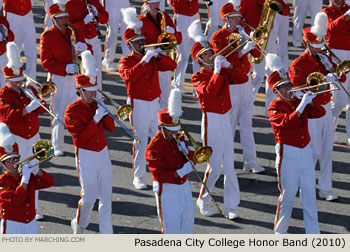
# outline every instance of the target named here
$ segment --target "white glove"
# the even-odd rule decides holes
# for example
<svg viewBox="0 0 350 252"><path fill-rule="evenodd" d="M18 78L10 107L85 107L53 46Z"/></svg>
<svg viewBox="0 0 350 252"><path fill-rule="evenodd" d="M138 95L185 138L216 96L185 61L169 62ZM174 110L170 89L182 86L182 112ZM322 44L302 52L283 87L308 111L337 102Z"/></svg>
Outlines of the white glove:
<svg viewBox="0 0 350 252"><path fill-rule="evenodd" d="M156 57L158 54L159 53L152 50L148 50L141 60L142 61L146 63L150 63L148 62L150 61L152 57Z"/></svg>
<svg viewBox="0 0 350 252"><path fill-rule="evenodd" d="M224 57L223 56L222 64L225 68L229 68L231 65L231 63Z"/></svg>
<svg viewBox="0 0 350 252"><path fill-rule="evenodd" d="M305 93L299 90L295 92L294 92L293 96L297 98L298 99L302 99Z"/></svg>
<svg viewBox="0 0 350 252"><path fill-rule="evenodd" d="M27 183L29 183L30 175L31 177L31 172L32 172L28 163L25 163L21 166L22 170L22 176L21 183L29 184Z"/></svg>
<svg viewBox="0 0 350 252"><path fill-rule="evenodd" d="M25 107L25 110L29 113L30 113L38 108L40 105L37 101L33 100Z"/></svg>
<svg viewBox="0 0 350 252"><path fill-rule="evenodd" d="M177 170L176 171L180 178L182 178L186 175L190 173L192 170L191 161L187 161L189 162L185 163L183 167Z"/></svg>
<svg viewBox="0 0 350 252"><path fill-rule="evenodd" d="M30 88L27 88L23 89L24 93L28 98L32 100L31 96L35 97L36 98L37 97Z"/></svg>
<svg viewBox="0 0 350 252"><path fill-rule="evenodd" d="M333 65L329 60L329 59L326 55L319 53L318 52L318 56L319 56L322 63L326 68L326 69L330 69L334 66Z"/></svg>
<svg viewBox="0 0 350 252"><path fill-rule="evenodd" d="M317 95L315 94L314 94L310 91L308 91L308 92L303 95L305 96L303 96L301 101L296 110L297 112L302 113L303 113L304 110L307 105L312 102L313 98Z"/></svg>
<svg viewBox="0 0 350 252"><path fill-rule="evenodd" d="M75 51L77 52L81 52L87 50L87 46L86 44L81 42L77 42L75 45Z"/></svg>
<svg viewBox="0 0 350 252"><path fill-rule="evenodd" d="M180 141L179 140L178 148L180 151L186 155L190 154L189 153L189 151L185 143L186 142Z"/></svg>
<svg viewBox="0 0 350 252"><path fill-rule="evenodd" d="M223 63L223 59L224 57L220 55L218 56L216 56L214 62L214 74L219 74L221 70L221 67Z"/></svg>
<svg viewBox="0 0 350 252"><path fill-rule="evenodd" d="M350 9L346 11L348 12L345 13L345 15L350 16ZM345 3L348 5L350 5L350 3ZM349 2L350 2L350 1L349 0Z"/></svg>
<svg viewBox="0 0 350 252"><path fill-rule="evenodd" d="M33 167L30 169L33 174L36 175L37 175L37 174L40 169L38 165L34 167Z"/></svg>
<svg viewBox="0 0 350 252"><path fill-rule="evenodd" d="M108 114L108 113L102 106L98 106L98 107L93 118L96 123L96 124L100 122L100 121L104 116Z"/></svg>
<svg viewBox="0 0 350 252"><path fill-rule="evenodd" d="M242 54L243 55L249 52L254 48L255 48L255 43L251 41L248 41L250 42L246 42L248 43L243 47L241 51L240 51Z"/></svg>
<svg viewBox="0 0 350 252"><path fill-rule="evenodd" d="M78 67L77 65L72 63L73 64L68 64L67 63L66 68L65 70L67 74L74 74L78 72Z"/></svg>
<svg viewBox="0 0 350 252"><path fill-rule="evenodd" d="M254 37L254 31L251 31L249 35L249 36L252 40Z"/></svg>
<svg viewBox="0 0 350 252"><path fill-rule="evenodd" d="M166 32L174 34L175 33L175 29L173 27L169 26L166 27Z"/></svg>
<svg viewBox="0 0 350 252"><path fill-rule="evenodd" d="M94 19L94 15L91 13L90 13L86 15L84 19L84 23L87 24L93 21Z"/></svg>
<svg viewBox="0 0 350 252"><path fill-rule="evenodd" d="M4 39L2 33L0 31L0 41L4 41L2 40Z"/></svg>
<svg viewBox="0 0 350 252"><path fill-rule="evenodd" d="M329 73L324 77L326 78L326 82L332 82L332 83L336 81L337 79L337 75L335 74Z"/></svg>
<svg viewBox="0 0 350 252"><path fill-rule="evenodd" d="M97 8L93 5L91 5L92 13L97 19L98 16L98 12Z"/></svg>

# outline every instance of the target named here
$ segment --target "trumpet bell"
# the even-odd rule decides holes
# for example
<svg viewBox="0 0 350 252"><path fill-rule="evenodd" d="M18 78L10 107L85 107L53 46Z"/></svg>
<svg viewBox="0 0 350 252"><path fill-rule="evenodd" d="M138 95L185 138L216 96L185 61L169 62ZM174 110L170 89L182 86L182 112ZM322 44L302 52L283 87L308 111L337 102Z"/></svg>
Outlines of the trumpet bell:
<svg viewBox="0 0 350 252"><path fill-rule="evenodd" d="M345 60L341 62L337 65L336 70L337 75L340 76L344 75L350 72L350 60Z"/></svg>
<svg viewBox="0 0 350 252"><path fill-rule="evenodd" d="M208 160L212 154L212 148L209 146L205 146L197 149L194 154L194 158L193 158L196 163L202 163Z"/></svg>
<svg viewBox="0 0 350 252"><path fill-rule="evenodd" d="M326 78L325 77L322 73L318 72L314 72L310 74L309 74L306 81L307 81L307 86L313 88L309 88L310 91L314 93L325 91L327 89L327 85L319 85L326 82Z"/></svg>
<svg viewBox="0 0 350 252"><path fill-rule="evenodd" d="M40 98L46 101L50 101L55 95L57 91L57 87L56 87L55 83L51 82L45 82L40 86L39 90L39 94Z"/></svg>
<svg viewBox="0 0 350 252"><path fill-rule="evenodd" d="M177 40L174 34L166 32L163 33L158 36L157 44L158 43L163 45L160 46L161 50L165 51L170 50L175 48L177 44Z"/></svg>
<svg viewBox="0 0 350 252"><path fill-rule="evenodd" d="M34 157L40 161L45 160L46 160L53 157L54 155L54 149L50 141L49 140L39 139L34 143L32 147L33 153L35 153L35 155Z"/></svg>
<svg viewBox="0 0 350 252"><path fill-rule="evenodd" d="M227 38L227 44L231 44L231 48L234 49L238 47L241 39L241 36L237 33L231 33Z"/></svg>
<svg viewBox="0 0 350 252"><path fill-rule="evenodd" d="M122 106L118 109L117 114L118 119L123 121L129 118L130 114L131 114L132 110L131 106L127 104L126 104Z"/></svg>

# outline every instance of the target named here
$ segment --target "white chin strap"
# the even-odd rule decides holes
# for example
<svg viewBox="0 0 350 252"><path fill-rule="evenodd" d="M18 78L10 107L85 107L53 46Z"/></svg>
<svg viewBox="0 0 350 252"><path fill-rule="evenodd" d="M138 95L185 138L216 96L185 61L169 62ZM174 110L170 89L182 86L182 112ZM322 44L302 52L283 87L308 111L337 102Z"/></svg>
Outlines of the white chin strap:
<svg viewBox="0 0 350 252"><path fill-rule="evenodd" d="M287 98L282 95L276 87L275 90L282 99L289 101L292 99L288 98Z"/></svg>
<svg viewBox="0 0 350 252"><path fill-rule="evenodd" d="M54 26L58 28L58 29L62 31L65 30L61 28L56 21L56 19L55 18L51 19L53 20Z"/></svg>
<svg viewBox="0 0 350 252"><path fill-rule="evenodd" d="M212 66L214 66L213 62L212 64L210 64L203 61L203 60L199 55L198 59L203 65Z"/></svg>

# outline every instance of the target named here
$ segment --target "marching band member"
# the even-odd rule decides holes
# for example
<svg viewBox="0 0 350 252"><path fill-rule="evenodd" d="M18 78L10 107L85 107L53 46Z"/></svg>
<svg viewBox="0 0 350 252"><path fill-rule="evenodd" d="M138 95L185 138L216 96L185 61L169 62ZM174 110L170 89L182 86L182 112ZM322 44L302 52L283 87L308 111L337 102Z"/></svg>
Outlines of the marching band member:
<svg viewBox="0 0 350 252"><path fill-rule="evenodd" d="M54 185L54 181L53 177L41 169L37 166L33 168L27 163L21 164L21 172L19 172L17 162L18 164L20 156L19 151L19 147L9 129L4 123L0 123L0 165L4 172L0 177L0 198L1 220L1 234L39 234L39 228L35 218L36 214L35 203L35 191L41 189L50 187Z"/></svg>
<svg viewBox="0 0 350 252"><path fill-rule="evenodd" d="M310 13L311 19L311 26L314 22L314 20L317 13L321 11L322 7L322 4L323 0L293 0L294 15L293 16L293 46L296 47L301 47L302 45L302 33L304 25L305 20L309 10Z"/></svg>
<svg viewBox="0 0 350 252"><path fill-rule="evenodd" d="M252 127L252 114L253 110L252 95L252 88L250 72L250 64L247 55L248 51L254 56L260 55L258 51L255 48L255 43L249 40L244 47L228 56L227 59L234 68L233 78L230 82L230 95L232 107L231 112L231 120L233 132L233 136L238 122L240 126L240 137L243 150L244 170L249 172L258 173L264 172L264 168L256 165L256 157L255 144ZM227 45L228 37L232 33L237 33L241 15L239 11L239 5L234 5L230 2L223 6L220 10L221 17L224 22L224 26L219 31L215 32L211 39L211 43L216 54ZM227 50L223 54L224 57L231 50Z"/></svg>
<svg viewBox="0 0 350 252"><path fill-rule="evenodd" d="M46 107L46 103L38 97L38 93L34 87L30 86L24 89L22 87L24 79L23 72L23 64L20 60L18 48L14 42L9 42L7 45L7 53L8 61L7 65L2 69L5 76L7 85L0 90L0 121L8 125L10 130L14 135L15 140L19 146L20 155L23 157L27 157L32 155L32 145L40 138L39 131L40 126L39 123L38 114L46 112L44 108L40 107L40 103ZM38 209L38 192L37 192L35 201L36 201L37 216L35 217L39 220L44 218ZM37 101L30 97L31 94ZM36 162L32 159L32 163Z"/></svg>
<svg viewBox="0 0 350 252"><path fill-rule="evenodd" d="M11 29L10 30L9 24L5 16L3 16L1 12L0 15L0 67L1 69L6 65L8 61L6 53L6 45L9 41L10 42L14 41L14 35ZM4 75L1 71L0 76L0 88L4 87L6 84Z"/></svg>
<svg viewBox="0 0 350 252"><path fill-rule="evenodd" d="M69 132L72 136L75 149L76 163L79 181L81 185L81 198L79 202L76 216L71 222L71 226L75 235L81 233L88 227L91 212L97 198L99 198L99 231L103 234L113 234L112 217L112 165L104 131L105 129L112 133L115 127L113 119L108 115L106 110L96 103L97 79L97 71L94 63L94 59L89 50L82 52L82 64L86 73L75 76L78 96L77 100L68 106L65 113L65 124Z"/></svg>
<svg viewBox="0 0 350 252"><path fill-rule="evenodd" d="M234 142L230 114L231 106L229 83L233 75L222 66L230 67L232 65L222 56L218 56L214 58L214 49L210 47L203 34L201 34L200 21L198 20L191 24L188 30L189 36L194 38L196 41L192 48L192 56L201 66L200 72L192 74L192 82L201 105L202 117L202 125L201 134L204 146L211 146L213 151L211 156L208 161L204 179L203 180L209 190L213 189L220 175L221 165L223 166L225 176L224 183L224 201L225 209L224 214L227 219L234 219L239 217L235 210L240 201L239 186L237 177L234 170ZM210 216L214 214L210 204L210 196L203 185L202 185L197 202L201 215Z"/></svg>
<svg viewBox="0 0 350 252"><path fill-rule="evenodd" d="M66 0L54 0L55 3L49 7L48 11L53 22L53 26L49 29L43 32L40 39L40 58L43 69L49 72L48 79L56 84L57 91L51 102L51 108L53 113L60 119L52 118L51 126L52 144L54 148L56 157L63 155L64 133L64 124L62 123L64 119L64 112L68 105L76 99L76 96L74 88L75 84L75 74L77 74L79 69L76 60L77 55L88 48L82 33L77 27L68 27L68 13L65 8L65 4Z"/></svg>
<svg viewBox="0 0 350 252"><path fill-rule="evenodd" d="M31 0L16 1L10 0L3 0L4 8L4 12L6 17L15 36L14 40L18 48L21 50L23 45L24 50L24 54L26 58L26 75L34 79L36 78L36 39L35 34L36 34L33 14Z"/></svg>
<svg viewBox="0 0 350 252"><path fill-rule="evenodd" d="M314 25L303 30L303 43L306 49L303 54L296 58L292 63L289 71L290 79L293 84L293 87L298 87L305 84L308 75L314 72L319 72L326 76L326 81L331 82L335 85L338 77L332 74L329 69L336 68L330 57L322 53L321 50L325 42L325 36L327 33L326 25L327 21L327 15L321 12L316 15ZM331 96L330 92L326 92L318 95L314 100L314 102L322 105L326 111L325 115L321 118L309 120L309 128L311 139L311 147L313 151L314 166L319 159L320 166L320 176L318 182L319 190L319 197L328 200L333 200L337 198L337 195L331 191L332 187L332 162L333 138L332 117L330 99L331 101ZM345 82L345 75L340 81ZM329 85L327 85L327 89L329 89Z"/></svg>
<svg viewBox="0 0 350 252"><path fill-rule="evenodd" d="M142 21L143 25L141 29L142 34L145 36L145 40L146 44L152 44L157 43L158 38L162 33L167 32L172 33L176 38L177 44L181 44L182 40L181 32L176 31L176 28L171 18L167 12L160 10L160 0L143 0L145 7L146 13L137 18ZM159 73L159 83L161 91L160 105L162 109L167 107L168 103L168 98L170 93L171 85L171 71L166 71ZM166 54L163 51L162 54Z"/></svg>
<svg viewBox="0 0 350 252"><path fill-rule="evenodd" d="M133 146L133 176L134 174L133 184L136 189L146 189L146 185L143 181L146 171L146 162L144 155L149 137L153 137L157 131L157 112L161 109L160 104L161 89L158 74L159 71L169 71L176 68L176 62L169 57L154 50L153 48L145 51L143 47L147 40L142 32L143 23L136 18L136 8L129 8L122 11L124 18L131 21L127 22L129 28L125 31L123 36L125 41L129 47L131 52L129 56L122 57L119 62L119 71L121 77L125 82L128 98L130 100L133 111L131 117L131 123L134 134L140 139L140 143L134 141Z"/></svg>
<svg viewBox="0 0 350 252"><path fill-rule="evenodd" d="M84 0L86 1L78 0L68 0L66 5L66 9L69 14L69 25L79 27L81 31L85 34L85 39L87 43L92 45L93 54L98 72L97 78L98 88L102 91L102 62L101 41L98 37L98 23L102 24L106 24L108 22L109 16L105 9L98 0ZM91 11L88 10L91 9Z"/></svg>
<svg viewBox="0 0 350 252"><path fill-rule="evenodd" d="M194 213L190 183L188 179L188 175L192 170L192 165L193 152L189 150L184 141L183 137L179 139L179 147L174 137L178 136L178 132L181 128L179 118L170 116L168 110L165 109L158 112L159 128L158 132L153 138L147 147L145 157L148 161L149 169L152 174L153 182L153 190L155 194L157 205L157 211L160 222L162 226L162 233L167 234L189 234L193 233L194 225ZM181 95L179 92L180 98L181 102ZM184 156L187 155L188 159Z"/></svg>
<svg viewBox="0 0 350 252"><path fill-rule="evenodd" d="M350 59L350 46L348 42L350 39L350 30L349 26L350 20L350 1L338 0L330 0L328 8L321 10L326 13L328 17L327 27L328 33L326 37L328 46L332 51L341 61ZM347 107L347 112L349 114L350 98L345 92L342 88L333 94L332 103L333 126L334 132L336 128L338 123L338 118L342 111L344 107ZM346 132L347 130L347 142L350 146L350 119L347 115ZM343 87L344 86L348 93L350 93L350 75L348 72L347 77L347 81L343 83Z"/></svg>
<svg viewBox="0 0 350 252"><path fill-rule="evenodd" d="M198 5L198 0L169 0L169 2L173 8L174 14L174 22L176 26L177 30L186 30L189 24L190 24L195 20L200 20L199 10ZM177 57L177 67L175 71L174 76L173 86L180 88L181 92L186 92L184 86L185 76L191 49L193 41L186 33L182 33L182 42L178 47L179 51L179 55ZM200 68L197 62L192 59L192 65L193 73L198 72Z"/></svg>
<svg viewBox="0 0 350 252"><path fill-rule="evenodd" d="M105 43L104 48L104 58L102 64L108 71L112 71L114 72L118 70L117 65L113 62L116 56L116 48L118 36L118 31L122 35L126 29L126 25L122 17L121 9L130 7L130 0L121 0L117 1L113 0L103 0L105 9L109 15L109 19L107 25L107 31ZM122 55L128 55L130 51L125 42L121 38L121 42Z"/></svg>
<svg viewBox="0 0 350 252"><path fill-rule="evenodd" d="M285 71L274 71L269 77L268 82L270 87L276 95L277 99L272 101L269 108L269 118L275 137L276 144L275 148L276 152L276 168L278 179L278 186L280 193L275 219L274 229L275 233L283 234L287 232L297 191L300 190L300 199L303 209L304 224L306 233L316 234L320 233L318 222L318 217L315 192L315 172L310 143L310 137L308 129L308 118L317 118L321 117L325 114L325 110L321 105L312 102L315 96L312 92L308 92L301 96L301 100L293 97L291 92L289 92L292 86Z"/></svg>

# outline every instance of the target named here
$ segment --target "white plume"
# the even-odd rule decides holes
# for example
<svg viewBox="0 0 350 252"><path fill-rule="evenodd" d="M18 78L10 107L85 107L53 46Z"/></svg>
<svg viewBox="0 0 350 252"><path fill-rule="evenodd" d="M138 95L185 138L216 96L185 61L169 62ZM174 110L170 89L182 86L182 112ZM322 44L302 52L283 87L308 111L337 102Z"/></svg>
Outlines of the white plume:
<svg viewBox="0 0 350 252"><path fill-rule="evenodd" d="M230 0L227 2L232 3L233 6L236 11L240 11L239 10L241 4L241 0Z"/></svg>
<svg viewBox="0 0 350 252"><path fill-rule="evenodd" d="M318 12L315 17L314 23L312 27L311 28L311 33L312 33L317 36L317 40L319 41L323 40L327 33L327 26L328 18L326 13L324 12Z"/></svg>
<svg viewBox="0 0 350 252"><path fill-rule="evenodd" d="M181 92L179 88L173 88L170 93L168 103L168 109L169 115L173 118L173 122L176 123L177 123L179 119L182 114L181 101Z"/></svg>
<svg viewBox="0 0 350 252"><path fill-rule="evenodd" d="M282 60L278 55L270 53L269 52L266 56L266 64L268 67L272 72L280 70L285 70L286 72L286 67L282 61Z"/></svg>
<svg viewBox="0 0 350 252"><path fill-rule="evenodd" d="M141 34L141 28L143 24L142 21L141 21L137 19L137 15L136 8L132 7L128 7L130 8L122 8L121 11L123 16L123 20L127 26L127 28L134 29L136 34Z"/></svg>
<svg viewBox="0 0 350 252"><path fill-rule="evenodd" d="M196 42L200 42L207 41L207 36L204 35L202 31L201 26L200 19L196 19L198 20L193 21L190 26L189 26L187 30L188 34L188 36Z"/></svg>
<svg viewBox="0 0 350 252"><path fill-rule="evenodd" d="M9 146L13 146L11 145L15 144L15 139L13 135L10 131L6 124L4 123L0 123L0 146L2 147Z"/></svg>
<svg viewBox="0 0 350 252"><path fill-rule="evenodd" d="M89 50L86 50L81 53L82 62L82 66L84 70L84 75L90 77L90 83L95 83L96 81L97 75L97 71L94 58Z"/></svg>
<svg viewBox="0 0 350 252"><path fill-rule="evenodd" d="M19 50L17 46L14 42L8 42L6 45L6 52L8 60L7 67L12 68L13 72L17 75L20 73L20 69L23 64L23 63L20 59L20 54Z"/></svg>

